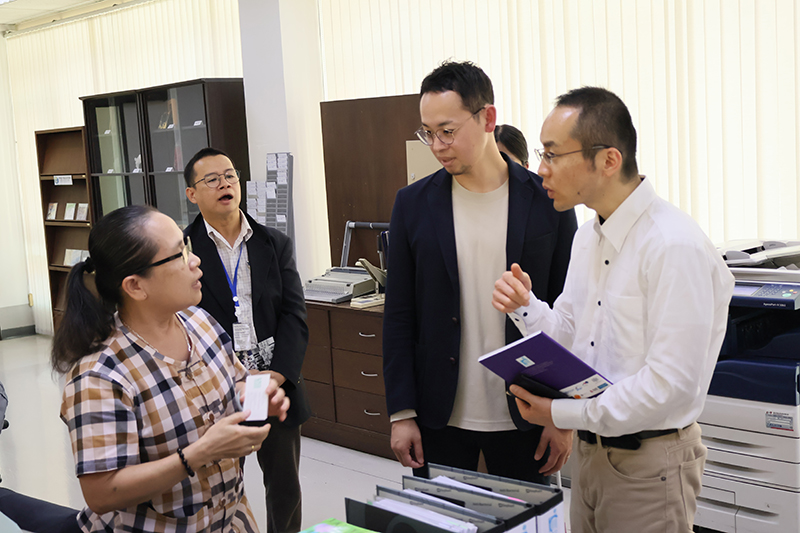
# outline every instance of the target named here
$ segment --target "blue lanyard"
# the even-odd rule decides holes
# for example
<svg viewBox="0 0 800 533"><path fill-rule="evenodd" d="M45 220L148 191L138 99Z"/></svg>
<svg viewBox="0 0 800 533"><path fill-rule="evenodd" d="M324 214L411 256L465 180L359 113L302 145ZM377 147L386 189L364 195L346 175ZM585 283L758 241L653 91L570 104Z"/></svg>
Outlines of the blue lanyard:
<svg viewBox="0 0 800 533"><path fill-rule="evenodd" d="M237 294L238 278L238 274L239 266L245 242L243 240L240 244L240 250L235 269L234 277L232 282L226 268L224 261L221 261L226 277L227 281L233 297L234 306L237 308L239 307L239 299Z"/></svg>

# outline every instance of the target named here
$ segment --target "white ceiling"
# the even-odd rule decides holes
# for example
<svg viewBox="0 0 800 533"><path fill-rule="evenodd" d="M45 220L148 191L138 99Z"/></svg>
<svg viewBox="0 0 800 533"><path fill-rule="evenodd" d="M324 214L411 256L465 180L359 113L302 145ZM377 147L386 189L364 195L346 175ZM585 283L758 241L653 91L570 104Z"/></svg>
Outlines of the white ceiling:
<svg viewBox="0 0 800 533"><path fill-rule="evenodd" d="M62 12L77 7L98 2L98 0L0 0L0 25L15 25L31 19L37 19Z"/></svg>

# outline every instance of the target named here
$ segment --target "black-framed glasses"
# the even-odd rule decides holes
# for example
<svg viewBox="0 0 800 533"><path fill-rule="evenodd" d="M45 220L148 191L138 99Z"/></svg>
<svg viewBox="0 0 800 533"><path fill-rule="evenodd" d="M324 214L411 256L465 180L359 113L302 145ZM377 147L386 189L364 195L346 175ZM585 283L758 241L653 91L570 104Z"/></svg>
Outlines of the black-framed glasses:
<svg viewBox="0 0 800 533"><path fill-rule="evenodd" d="M238 170L227 171L225 174L208 174L202 179L195 182L191 187L194 187L203 181L209 188L216 188L219 186L220 182L223 177L230 184L236 184L240 179L240 171Z"/></svg>
<svg viewBox="0 0 800 533"><path fill-rule="evenodd" d="M431 147L434 143L434 135L443 145L452 145L455 139L454 135L456 131L462 127L472 118L486 108L485 106L474 112L467 120L465 120L462 124L455 128L445 128L435 131L428 130L422 125L415 133L419 140L424 144Z"/></svg>
<svg viewBox="0 0 800 533"><path fill-rule="evenodd" d="M540 162L544 162L545 164L550 165L555 158L576 153L583 151L583 148L581 149L564 153L556 154L552 152L546 151L543 149L535 149L533 150L537 157ZM606 145L595 145L590 148L590 150L596 150L603 149L612 148L612 146Z"/></svg>
<svg viewBox="0 0 800 533"><path fill-rule="evenodd" d="M187 236L183 238L184 246L180 252L163 259L150 264L134 272L134 274L140 274L151 268L159 266L182 257L185 264L188 266L189 260L189 256L192 252L191 238Z"/></svg>

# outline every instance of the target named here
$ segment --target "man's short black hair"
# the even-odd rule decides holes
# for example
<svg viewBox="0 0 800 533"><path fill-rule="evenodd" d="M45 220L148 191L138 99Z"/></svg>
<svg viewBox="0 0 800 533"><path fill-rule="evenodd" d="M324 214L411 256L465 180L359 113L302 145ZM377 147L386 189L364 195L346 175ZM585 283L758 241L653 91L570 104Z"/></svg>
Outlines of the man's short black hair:
<svg viewBox="0 0 800 533"><path fill-rule="evenodd" d="M184 177L187 187L193 187L194 185L196 174L194 168L195 164L200 160L207 157L221 155L230 158L225 152L211 147L206 147L197 152L189 161L186 165L184 171Z"/></svg>
<svg viewBox="0 0 800 533"><path fill-rule="evenodd" d="M468 61L462 62L445 61L438 67L425 77L421 85L420 98L427 93L439 93L447 91L453 91L460 95L465 108L472 113L476 113L486 105L494 103L492 83L484 71L473 63Z"/></svg>
<svg viewBox="0 0 800 533"><path fill-rule="evenodd" d="M592 159L595 153L592 147L598 145L613 146L621 152L623 159L621 172L624 179L630 180L639 176L636 158L637 135L628 109L619 97L607 89L587 86L575 89L558 97L556 101L556 107L569 107L579 109L580 113L570 135L582 145L584 159Z"/></svg>

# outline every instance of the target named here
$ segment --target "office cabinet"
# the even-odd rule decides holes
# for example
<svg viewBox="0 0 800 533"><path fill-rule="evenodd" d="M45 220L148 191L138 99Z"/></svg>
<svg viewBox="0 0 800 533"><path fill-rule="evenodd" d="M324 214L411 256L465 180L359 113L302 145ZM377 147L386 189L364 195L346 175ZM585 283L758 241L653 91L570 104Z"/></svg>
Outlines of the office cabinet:
<svg viewBox="0 0 800 533"><path fill-rule="evenodd" d="M77 127L35 132L36 140L42 208L54 325L56 329L63 315L66 301L67 278L72 265L88 255L88 239L94 217L91 208L91 184L88 178L86 136L84 127Z"/></svg>
<svg viewBox="0 0 800 533"><path fill-rule="evenodd" d="M197 206L186 199L183 173L185 165L198 150L209 146L226 152L241 173L242 190L250 177L247 141L243 84L241 79L202 79L171 85L82 98L89 142L91 180L95 192L94 203L98 217L122 206L149 204L173 218L183 229L200 213Z"/></svg>
<svg viewBox="0 0 800 533"><path fill-rule="evenodd" d="M303 369L312 410L312 418L304 424L302 432L305 436L389 458L394 458L389 441L390 425L386 407L381 355L382 331L382 307L363 309L353 309L346 304L307 303L310 338Z"/></svg>

